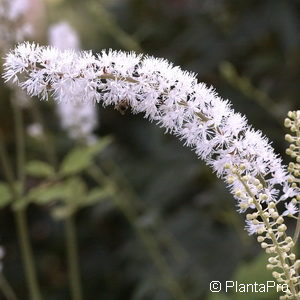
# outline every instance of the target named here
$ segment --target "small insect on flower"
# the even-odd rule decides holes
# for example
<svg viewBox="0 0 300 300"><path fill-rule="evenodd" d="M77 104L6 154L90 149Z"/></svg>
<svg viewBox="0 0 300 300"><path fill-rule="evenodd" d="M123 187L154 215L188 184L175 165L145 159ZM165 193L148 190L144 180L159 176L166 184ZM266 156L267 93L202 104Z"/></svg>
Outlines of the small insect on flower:
<svg viewBox="0 0 300 300"><path fill-rule="evenodd" d="M124 99L122 100L118 103L116 104L114 108L122 115L125 115L126 111L128 110L130 106L127 99Z"/></svg>

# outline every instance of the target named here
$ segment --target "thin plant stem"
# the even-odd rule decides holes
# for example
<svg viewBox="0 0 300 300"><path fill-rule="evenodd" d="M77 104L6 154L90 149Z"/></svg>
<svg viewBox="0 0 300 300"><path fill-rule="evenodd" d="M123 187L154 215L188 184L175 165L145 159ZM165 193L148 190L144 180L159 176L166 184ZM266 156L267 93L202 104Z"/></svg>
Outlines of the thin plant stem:
<svg viewBox="0 0 300 300"><path fill-rule="evenodd" d="M39 287L36 273L33 253L30 242L29 235L29 231L27 222L26 217L26 211L24 206L14 210L19 240L22 254L23 261L26 277L28 287L30 294L32 300L41 300L41 293ZM16 142L17 164L17 170L19 185L19 191L17 192L18 198L14 201L21 201L25 187L25 151L24 128L24 124L23 119L22 108L16 103L12 102L14 116L15 126Z"/></svg>
<svg viewBox="0 0 300 300"><path fill-rule="evenodd" d="M4 173L4 176L8 184L8 186L14 199L16 199L18 198L18 194L15 187L15 183L14 174L12 170L11 164L8 157L4 144L4 140L1 130L0 133L0 158Z"/></svg>
<svg viewBox="0 0 300 300"><path fill-rule="evenodd" d="M66 243L69 272L69 277L71 289L72 297L73 300L82 300L82 290L80 277L80 273L78 259L78 247L76 237L76 233L73 214L71 214L65 218Z"/></svg>
<svg viewBox="0 0 300 300"><path fill-rule="evenodd" d="M297 222L295 231L294 235L293 240L295 244L295 246L299 238L300 232L300 211L299 211L297 219ZM299 128L296 132L298 139L300 139L300 133ZM300 154L298 152L298 157L296 158L297 160L299 156L300 158Z"/></svg>
<svg viewBox="0 0 300 300"><path fill-rule="evenodd" d="M29 235L26 217L26 213L24 209L16 209L15 212L15 217L17 225L18 236L20 244L22 255L24 267L26 275L27 284L29 289L31 300L38 300L42 299L37 280L32 250L29 239Z"/></svg>
<svg viewBox="0 0 300 300"><path fill-rule="evenodd" d="M299 211L298 215L296 227L295 232L293 238L293 240L295 244L295 246L299 238L300 232L300 213Z"/></svg>
<svg viewBox="0 0 300 300"><path fill-rule="evenodd" d="M0 273L0 286L3 293L7 300L18 300L18 299L13 289L1 271Z"/></svg>
<svg viewBox="0 0 300 300"><path fill-rule="evenodd" d="M82 287L80 277L80 272L78 254L78 248L76 236L76 231L73 214L65 218L65 232L66 240L67 256L69 271L69 278L72 297L73 300L82 300ZM57 161L55 145L52 138L48 132L40 110L38 106L32 102L30 106L31 111L36 122L40 123L43 128L43 135L45 150L46 159L53 165L56 170L57 165Z"/></svg>
<svg viewBox="0 0 300 300"><path fill-rule="evenodd" d="M0 160L4 171L4 175L8 183L11 193L14 199L15 197L16 199L17 193L14 186L14 182L12 170L10 167L10 164L3 143L3 139L1 131L0 134ZM17 298L13 290L6 279L2 272L0 272L0 283L1 289L8 300L17 300Z"/></svg>
<svg viewBox="0 0 300 300"><path fill-rule="evenodd" d="M161 253L158 246L156 241L152 235L138 225L136 221L136 213L132 206L127 205L125 198L120 199L118 195L113 198L115 204L122 212L130 223L134 228L149 254L156 267L160 273L165 284L169 291L172 295L174 299L179 300L186 300L188 299L181 287L173 277L172 273L165 259ZM102 172L102 170L95 165L88 170L88 174L100 185L112 185L113 190L118 190L118 188L112 180Z"/></svg>
<svg viewBox="0 0 300 300"><path fill-rule="evenodd" d="M20 186L20 192L21 196L25 187L25 169L24 171L25 165L25 144L24 135L23 116L22 109L17 103L13 103L13 100L12 102L15 125L16 149L17 159L17 175Z"/></svg>
<svg viewBox="0 0 300 300"><path fill-rule="evenodd" d="M27 284L32 300L40 300L41 298L39 290L37 283L34 265L33 260L33 256L31 246L30 246L28 230L26 219L25 210L23 209L14 210L14 211L20 245L22 254L22 258L25 271ZM14 199L14 201L19 201L20 197L18 192L15 187L12 169L6 152L3 143L3 139L1 135L0 140L0 157L4 172L4 175L6 179Z"/></svg>

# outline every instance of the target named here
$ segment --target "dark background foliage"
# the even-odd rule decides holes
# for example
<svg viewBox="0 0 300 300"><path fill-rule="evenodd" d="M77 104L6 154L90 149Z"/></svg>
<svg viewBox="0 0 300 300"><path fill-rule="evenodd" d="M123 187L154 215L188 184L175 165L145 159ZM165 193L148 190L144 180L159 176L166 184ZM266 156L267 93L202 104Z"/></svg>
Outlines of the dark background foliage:
<svg viewBox="0 0 300 300"><path fill-rule="evenodd" d="M97 52L104 48L132 50L166 58L185 69L196 72L200 81L213 85L221 96L231 101L235 109L247 115L249 121L255 128L260 129L272 140L277 152L283 155L285 150L283 119L288 110L299 108L300 56L300 2L279 0L256 1L252 0L121 0L109 1L87 0L48 0L44 28L56 21L67 20L77 29L82 41L82 47ZM99 163L107 172L111 172L119 187L120 198L126 198L137 211L135 222L136 226L145 228L155 240L161 253L166 259L174 279L178 281L189 299L220 299L209 293L209 281L214 280L230 280L249 275L250 282L265 274L265 261L259 257L262 253L255 240L244 231L244 217L235 212L235 203L223 184L196 156L191 150L186 148L174 137L167 135L158 127L145 121L141 116L121 115L111 108L105 109L99 107L100 124L96 132L98 136L112 135L115 139L111 146L97 158ZM162 282L162 275L149 255L149 246L145 245L131 222L108 200L95 206L83 209L77 213L76 220L80 253L80 261L85 300L174 299ZM49 214L50 207L31 205L27 211L34 251L45 299L69 299L67 271L62 223L54 221ZM1 210L1 244L7 249L3 269L19 294L26 294L13 217L9 208ZM72 142L62 133L50 103L38 103L58 146L58 152L61 157L72 147ZM8 99L9 91L1 85L1 101L0 120L13 161L14 157L14 136ZM28 156L32 158L41 157L40 144L28 141ZM274 299L274 294L262 296L253 295L261 299ZM232 295L230 299L245 299L245 295ZM46 43L46 35L42 35L39 42Z"/></svg>

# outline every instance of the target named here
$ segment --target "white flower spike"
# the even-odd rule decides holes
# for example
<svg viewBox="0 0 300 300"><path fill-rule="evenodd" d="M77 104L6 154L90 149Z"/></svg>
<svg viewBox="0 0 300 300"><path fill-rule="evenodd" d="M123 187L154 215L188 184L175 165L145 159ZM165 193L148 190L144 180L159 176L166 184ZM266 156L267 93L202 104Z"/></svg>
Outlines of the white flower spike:
<svg viewBox="0 0 300 300"><path fill-rule="evenodd" d="M219 97L213 88L209 88L203 83L197 81L195 74L184 71L164 60L151 57L109 50L95 56L90 52L77 52L70 50L60 51L51 47L41 47L35 44L23 43L6 56L4 79L16 82L31 95L47 100L51 94L57 102L79 101L90 104L100 101L104 106L112 105L121 112L128 108L134 113L143 113L146 118L155 122L169 132L179 137L187 145L193 148L198 156L211 166L218 176L226 181L237 202L238 210L247 213L247 229L250 234L257 234L262 247L271 257L273 263L267 264L269 269L277 268L281 273L273 271L273 276L281 282L288 284L289 288L284 299L300 299L298 271L300 263L289 258L296 256L291 252L294 246L293 239L286 234L287 227L284 223L286 212L280 215L277 209L278 202L294 197L300 191L295 185L290 186L286 169L266 138L260 131L255 131L247 122L245 117L235 112L228 101ZM298 213L298 206L287 205L288 215Z"/></svg>
<svg viewBox="0 0 300 300"><path fill-rule="evenodd" d="M281 160L274 152L268 141L261 132L256 131L247 124L246 118L233 110L229 102L220 98L212 88L208 88L205 84L197 82L194 74L183 71L164 60L151 57L109 50L95 56L90 52L82 52L78 53L71 50L60 51L51 47L41 47L35 44L25 43L19 45L6 58L4 79L18 81L20 86L32 96L39 96L46 101L50 94L59 102L79 101L88 103L101 102L104 106L113 105L118 109L130 107L134 113L142 113L152 121L156 122L167 131L179 136L186 144L194 149L200 158L206 161L220 177L226 177L230 171L223 166L228 165L245 165L244 173L264 179L263 189L259 190L253 183L251 189L255 196L263 191L269 195L268 201L275 201L278 194L284 190L291 198L296 192L288 186L286 168L282 166ZM233 182L231 186L235 190L240 184ZM243 200L235 195L238 201Z"/></svg>

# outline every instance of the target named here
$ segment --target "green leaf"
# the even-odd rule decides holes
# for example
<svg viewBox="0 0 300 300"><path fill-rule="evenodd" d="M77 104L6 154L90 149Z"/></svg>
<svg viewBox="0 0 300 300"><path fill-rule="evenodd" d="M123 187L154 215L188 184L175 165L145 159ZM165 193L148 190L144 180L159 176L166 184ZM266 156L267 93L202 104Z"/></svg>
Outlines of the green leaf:
<svg viewBox="0 0 300 300"><path fill-rule="evenodd" d="M64 159L61 166L60 173L63 175L74 175L81 172L82 171L89 167L92 162L92 156L88 150L88 148L87 148L81 147L83 148L77 148L71 151Z"/></svg>
<svg viewBox="0 0 300 300"><path fill-rule="evenodd" d="M12 196L10 191L6 183L0 183L0 208L2 208L6 206L7 205L12 202Z"/></svg>
<svg viewBox="0 0 300 300"><path fill-rule="evenodd" d="M112 143L113 139L111 136L106 136L104 137L103 137L98 141L94 144L88 147L88 152L89 150L90 154L94 156L95 155L102 152L108 145Z"/></svg>
<svg viewBox="0 0 300 300"><path fill-rule="evenodd" d="M59 184L39 186L30 190L27 197L30 201L33 201L39 204L46 204L56 200L65 199L69 196L69 191L66 185L62 183L57 183Z"/></svg>
<svg viewBox="0 0 300 300"><path fill-rule="evenodd" d="M66 185L68 190L68 193L69 197L65 199L68 204L75 207L76 206L80 205L80 204L86 196L87 190L87 188L85 182L79 177L73 177L66 181Z"/></svg>
<svg viewBox="0 0 300 300"><path fill-rule="evenodd" d="M83 171L91 165L93 158L96 154L100 152L113 140L109 137L105 137L107 138L102 138L99 142L91 146L85 147L80 147L76 148L67 154L63 161L61 165L60 172L64 176L77 174Z"/></svg>
<svg viewBox="0 0 300 300"><path fill-rule="evenodd" d="M84 206L95 204L95 203L100 202L106 199L112 195L112 191L110 189L106 188L95 188L93 189L92 189L84 200L81 204Z"/></svg>
<svg viewBox="0 0 300 300"><path fill-rule="evenodd" d="M26 165L26 173L31 176L36 177L49 177L53 176L55 172L53 167L50 165L44 162L36 160L35 160L28 162Z"/></svg>
<svg viewBox="0 0 300 300"><path fill-rule="evenodd" d="M65 193L65 197L61 199L64 201L58 206L54 207L51 211L52 217L59 220L63 219L71 215L79 208L86 197L87 189L86 185L83 180L79 177L72 177L70 178L64 182Z"/></svg>

